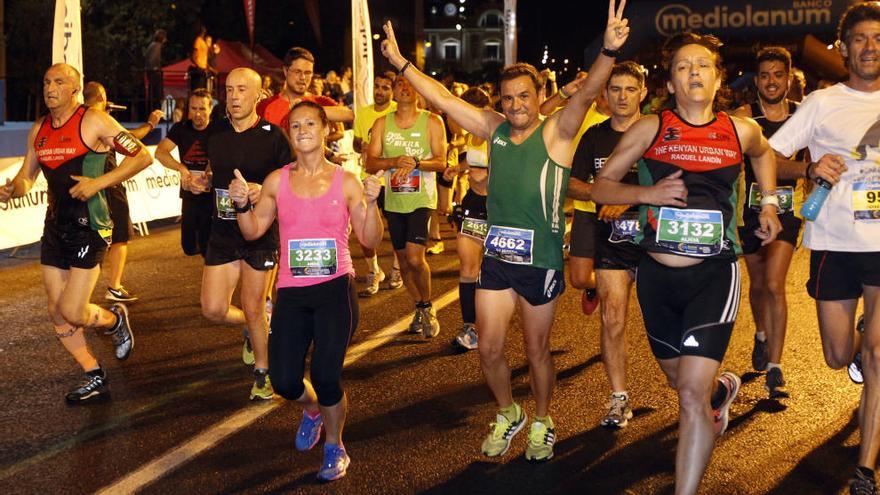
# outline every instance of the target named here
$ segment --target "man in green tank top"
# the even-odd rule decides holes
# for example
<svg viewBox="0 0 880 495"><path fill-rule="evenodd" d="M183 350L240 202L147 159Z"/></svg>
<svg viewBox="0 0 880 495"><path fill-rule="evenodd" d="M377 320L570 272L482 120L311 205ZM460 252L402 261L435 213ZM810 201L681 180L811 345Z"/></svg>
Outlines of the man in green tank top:
<svg viewBox="0 0 880 495"><path fill-rule="evenodd" d="M509 449L511 440L525 425L526 415L512 397L509 368L503 353L508 327L518 301L520 305L524 340L530 367L531 386L536 402L535 421L531 424L525 456L528 460L542 461L552 458L556 431L548 410L556 376L548 342L558 295L564 290L562 244L564 221L562 210L578 130L590 105L602 89L620 48L628 36L629 28L622 16L624 1L616 9L616 0L610 0L603 50L593 64L587 78L569 82L560 92L562 97L571 99L565 108L544 120L539 110L544 93L537 70L529 64L517 63L503 69L500 76L500 89L503 114L474 107L451 94L443 85L421 72L401 55L390 22L384 26L387 39L382 42L382 53L430 103L475 135L489 141L488 231L476 298L481 368L500 409L482 445L482 452L489 457L501 456Z"/></svg>
<svg viewBox="0 0 880 495"><path fill-rule="evenodd" d="M411 333L422 333L426 339L438 335L440 328L431 301L431 271L426 259L426 247L430 214L437 205L436 172L445 170L447 146L443 122L438 115L417 108L417 92L404 77L396 76L393 86L394 98L397 103L397 109L374 122L367 151L366 169L370 174L385 170L385 213L393 246L400 264L404 285L417 303L409 329Z"/></svg>

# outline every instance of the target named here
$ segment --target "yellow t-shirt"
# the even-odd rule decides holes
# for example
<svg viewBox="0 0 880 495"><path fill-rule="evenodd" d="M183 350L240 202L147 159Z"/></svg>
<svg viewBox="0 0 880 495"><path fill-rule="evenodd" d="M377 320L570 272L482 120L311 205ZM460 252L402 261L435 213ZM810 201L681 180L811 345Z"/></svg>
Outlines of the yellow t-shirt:
<svg viewBox="0 0 880 495"><path fill-rule="evenodd" d="M611 117L609 115L605 115L598 111L595 101L593 102L587 112L575 140L576 148L582 136L589 128L606 120ZM596 206L593 201L573 200L574 209L589 212L596 213Z"/></svg>
<svg viewBox="0 0 880 495"><path fill-rule="evenodd" d="M392 101L388 107L382 111L376 111L374 104L358 108L355 113L354 126L354 137L363 140L364 144L369 143L369 133L376 119L384 116L397 109L396 101Z"/></svg>

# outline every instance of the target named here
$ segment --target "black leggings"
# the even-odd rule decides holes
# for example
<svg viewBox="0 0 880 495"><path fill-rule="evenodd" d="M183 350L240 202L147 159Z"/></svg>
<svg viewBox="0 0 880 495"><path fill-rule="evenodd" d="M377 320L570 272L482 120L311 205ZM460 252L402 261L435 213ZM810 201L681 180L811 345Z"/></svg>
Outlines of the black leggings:
<svg viewBox="0 0 880 495"><path fill-rule="evenodd" d="M278 289L277 299L272 316L269 338L269 349L270 377L275 391L288 400L295 400L301 397L304 391L304 378L306 355L314 340L310 372L311 381L321 406L328 407L335 405L342 399L341 374L347 348L358 322L359 313L356 293L352 275L346 275L314 286L283 288Z"/></svg>

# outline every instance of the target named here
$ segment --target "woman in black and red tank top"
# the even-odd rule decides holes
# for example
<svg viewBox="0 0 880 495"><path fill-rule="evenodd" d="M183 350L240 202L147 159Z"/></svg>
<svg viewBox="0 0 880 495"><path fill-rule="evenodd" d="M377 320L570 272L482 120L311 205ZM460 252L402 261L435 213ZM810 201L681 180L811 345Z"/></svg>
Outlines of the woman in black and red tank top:
<svg viewBox="0 0 880 495"><path fill-rule="evenodd" d="M670 71L667 85L675 100L674 109L644 117L629 128L599 174L592 191L592 200L605 204L640 204L640 231L635 240L647 253L638 267L637 292L651 348L671 386L678 392L680 409L678 452L676 458L676 494L696 493L711 456L715 438L727 428L729 406L738 392L740 379L728 371L716 378L730 338L739 303L740 275L736 257L740 250L736 227L737 185L742 169L743 155L750 156L762 191L766 191L760 216L761 235L770 243L781 229L776 214L775 158L757 123L714 111L716 94L723 80L719 40L713 36L682 33L671 37L664 47L664 66ZM638 162L639 186L619 182L634 162Z"/></svg>

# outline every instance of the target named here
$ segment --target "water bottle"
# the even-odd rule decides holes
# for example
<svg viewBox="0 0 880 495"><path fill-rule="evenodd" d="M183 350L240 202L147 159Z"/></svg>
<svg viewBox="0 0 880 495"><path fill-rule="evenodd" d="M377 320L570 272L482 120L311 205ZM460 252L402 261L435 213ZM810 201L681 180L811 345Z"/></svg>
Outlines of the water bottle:
<svg viewBox="0 0 880 495"><path fill-rule="evenodd" d="M802 217L809 221L814 221L817 217L833 186L827 181L819 177L814 180L816 181L817 185L802 206L800 212Z"/></svg>

